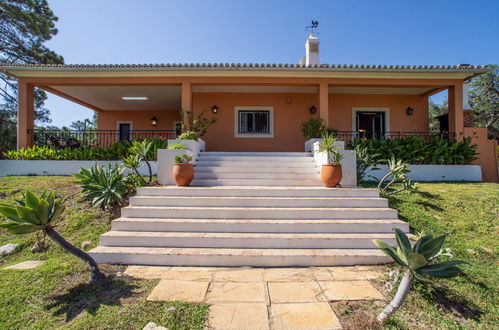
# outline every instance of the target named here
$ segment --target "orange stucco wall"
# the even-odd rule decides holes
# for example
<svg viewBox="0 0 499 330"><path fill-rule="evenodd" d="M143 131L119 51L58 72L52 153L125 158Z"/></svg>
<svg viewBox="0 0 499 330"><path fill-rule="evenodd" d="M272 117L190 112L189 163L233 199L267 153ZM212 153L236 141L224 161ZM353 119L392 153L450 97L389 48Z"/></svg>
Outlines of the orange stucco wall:
<svg viewBox="0 0 499 330"><path fill-rule="evenodd" d="M178 110L164 110L152 111L132 110L116 111L103 111L98 113L98 130L117 130L117 121L133 121L133 130L170 130L174 129L173 122L181 120ZM158 120L158 124L155 128L151 125L150 120L154 115Z"/></svg>
<svg viewBox="0 0 499 330"><path fill-rule="evenodd" d="M492 182L499 182L498 175L497 148L497 140L489 140L487 136L487 128L465 127L464 130L464 134L466 137L471 136L472 138L472 143L477 145L478 158L472 163L475 164L481 165L483 178L483 181Z"/></svg>
<svg viewBox="0 0 499 330"><path fill-rule="evenodd" d="M352 108L389 108L390 120L390 131L395 132L406 132L411 131L428 132L429 119L427 98L418 96L406 95L365 95L343 94L329 94L329 121L332 127L342 131L352 131ZM414 109L413 115L409 116L405 113L408 106Z"/></svg>
<svg viewBox="0 0 499 330"><path fill-rule="evenodd" d="M309 110L310 106L318 104L318 94L279 94L233 93L194 93L193 98L193 108L197 113L203 109L209 109L215 104L219 107L218 122L210 128L204 139L207 144L207 149L211 151L303 151L305 139L301 135L301 124L311 116ZM329 127L344 131L352 131L352 107L379 108L390 108L390 131L415 131L424 132L428 131L428 112L427 101L425 97L401 95L351 95L329 94ZM274 111L274 138L236 138L234 132L235 106L272 106ZM406 110L410 105L414 110L413 116L407 116ZM207 112L210 117L213 114Z"/></svg>

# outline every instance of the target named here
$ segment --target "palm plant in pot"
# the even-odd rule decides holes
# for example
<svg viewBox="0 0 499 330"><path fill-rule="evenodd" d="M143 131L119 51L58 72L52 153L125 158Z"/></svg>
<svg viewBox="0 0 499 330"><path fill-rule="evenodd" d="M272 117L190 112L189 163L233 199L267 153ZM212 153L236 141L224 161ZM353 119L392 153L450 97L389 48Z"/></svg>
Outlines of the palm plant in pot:
<svg viewBox="0 0 499 330"><path fill-rule="evenodd" d="M325 187L337 187L341 181L342 177L342 168L340 163L344 156L339 152L340 148L336 144L336 139L332 134L328 132L324 132L322 135L322 139L319 143L319 152L323 152L326 153L326 164L323 164L321 170L321 179Z"/></svg>
<svg viewBox="0 0 499 330"><path fill-rule="evenodd" d="M189 186L194 176L194 172L193 165L189 162L192 160L192 156L185 154L175 157L175 162L173 166L173 170L172 172L173 178L177 184L177 186Z"/></svg>

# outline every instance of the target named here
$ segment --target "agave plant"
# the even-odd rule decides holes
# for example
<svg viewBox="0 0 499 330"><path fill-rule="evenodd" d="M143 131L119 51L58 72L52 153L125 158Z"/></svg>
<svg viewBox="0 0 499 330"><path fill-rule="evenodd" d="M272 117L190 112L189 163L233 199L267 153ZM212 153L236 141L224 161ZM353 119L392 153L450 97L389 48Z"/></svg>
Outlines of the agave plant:
<svg viewBox="0 0 499 330"><path fill-rule="evenodd" d="M0 228L6 228L8 232L18 235L33 233L38 231L42 231L64 249L82 260L90 266L91 272L91 281L102 280L105 276L100 270L96 262L91 256L77 248L63 238L54 228L53 224L62 214L64 210L64 206L61 199L56 199L54 192L45 192L38 196L27 190L24 194L24 200L17 200L15 206L5 205L0 205L0 212L11 221L9 222L0 224Z"/></svg>
<svg viewBox="0 0 499 330"><path fill-rule="evenodd" d="M132 146L129 149L130 154L137 156L144 160L148 168L149 172L149 183L152 182L152 169L150 163L148 159L148 154L152 147L152 142L147 140L140 141L136 140L132 142Z"/></svg>
<svg viewBox="0 0 499 330"><path fill-rule="evenodd" d="M124 200L124 196L127 192L127 188L124 182L124 168L121 166L108 164L108 167L100 166L97 163L89 169L81 168L81 172L73 175L79 180L75 182L81 184L84 192L87 192L86 198L92 200L92 206L100 206L103 208L110 206L114 206L120 201Z"/></svg>
<svg viewBox="0 0 499 330"><path fill-rule="evenodd" d="M469 263L461 260L452 260L436 263L434 261L441 256L446 254L443 245L447 235L440 236L435 238L431 235L427 235L418 239L416 243L412 246L406 234L401 230L396 227L395 232L397 247L391 246L385 242L380 240L373 240L374 244L406 270L395 295L390 302L378 316L378 321L384 321L392 314L399 309L409 292L414 279L431 282L431 277L440 278L447 278L454 277L462 272L456 265Z"/></svg>
<svg viewBox="0 0 499 330"><path fill-rule="evenodd" d="M386 196L390 195L406 190L412 190L416 189L416 185L405 175L411 171L408 168L408 164L399 159L398 160L393 157L388 161L388 171L386 175L382 177L378 184L378 188L382 196ZM402 188L398 189L393 189L393 184L397 183L402 183ZM384 182L391 176L391 180L387 183Z"/></svg>
<svg viewBox="0 0 499 330"><path fill-rule="evenodd" d="M130 155L122 159L123 166L133 171L138 179L145 184L146 182L142 176L138 171L138 169L141 165L141 162L142 158L138 155Z"/></svg>

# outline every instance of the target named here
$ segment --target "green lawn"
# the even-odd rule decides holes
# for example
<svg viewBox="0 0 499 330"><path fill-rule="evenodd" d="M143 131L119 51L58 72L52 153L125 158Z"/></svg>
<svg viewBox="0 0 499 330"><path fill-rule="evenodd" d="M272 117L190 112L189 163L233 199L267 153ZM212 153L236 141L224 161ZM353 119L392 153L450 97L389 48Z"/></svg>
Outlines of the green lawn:
<svg viewBox="0 0 499 330"><path fill-rule="evenodd" d="M208 306L201 304L145 302L145 298L158 281L112 279L114 275L121 267L105 267L105 273L110 274L109 279L98 285L88 285L88 270L85 264L73 256L68 254L49 240L50 247L46 253L32 253L31 249L36 240L35 235L21 236L10 235L1 229L0 244L19 243L18 252L1 260L4 266L27 260L46 260L45 264L33 270L0 270L0 329L28 328L33 329L61 328L84 329L140 329L151 321L172 329L203 329ZM97 246L99 234L109 230L112 215L90 207L88 202L84 201L77 185L71 183L74 179L67 177L9 177L0 179L0 202L10 204L14 198L19 198L23 189L29 188L40 194L46 188L55 190L62 196L66 196L66 211L63 219L57 228L64 237L79 247L83 241L91 241ZM166 312L169 307L176 307L175 311Z"/></svg>
<svg viewBox="0 0 499 330"><path fill-rule="evenodd" d="M417 328L450 329L468 328L485 329L492 328L499 323L498 294L499 271L496 257L498 250L497 234L498 226L499 185L483 183L429 183L418 185L418 192L412 193L406 192L390 197L390 206L399 209L400 218L411 223L411 231L437 234L450 233L446 246L451 247L455 257L469 261L472 265L462 267L466 274L453 279L438 282L434 285L418 283L399 312L387 323L387 328ZM15 237L2 231L0 235L0 245L13 242L21 244L16 254L3 258L6 265L30 259L47 260L44 265L34 270L17 271L0 269L0 328L20 328L137 329L152 321L172 329L202 329L207 315L207 306L179 302L173 303L157 303L145 302L145 298L157 281L111 279L97 286L89 286L87 266L50 242L50 249L43 253L32 253L31 248L35 241L35 236ZM90 207L70 177L9 177L0 179L0 202L11 203L13 198L20 197L20 191L28 187L39 193L48 187L66 196L67 211L58 228L63 235L77 246L88 239L97 245L99 235L109 229L112 215ZM356 310L370 311L371 317L380 310L380 304L354 304ZM107 275L119 271L120 267L105 267ZM167 307L176 306L175 312L167 312ZM343 307L346 313L356 313L347 307ZM384 267L387 273L393 266Z"/></svg>
<svg viewBox="0 0 499 330"><path fill-rule="evenodd" d="M390 206L399 210L400 219L410 222L412 233L421 232L438 235L449 233L445 246L451 248L455 258L465 260L473 265L461 267L466 274L449 280L437 281L434 285L423 283L417 283L402 308L392 319L387 327L408 328L458 329L463 328L491 329L499 325L499 270L497 256L499 244L498 237L499 220L498 216L499 196L499 185L487 183L420 183L418 191L414 193L404 192L390 198Z"/></svg>

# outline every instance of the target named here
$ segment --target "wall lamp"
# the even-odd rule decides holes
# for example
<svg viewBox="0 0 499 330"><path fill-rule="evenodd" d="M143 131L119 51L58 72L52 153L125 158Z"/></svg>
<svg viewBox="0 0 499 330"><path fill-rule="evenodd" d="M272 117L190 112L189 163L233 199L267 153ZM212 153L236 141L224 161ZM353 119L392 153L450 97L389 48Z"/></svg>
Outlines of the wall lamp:
<svg viewBox="0 0 499 330"><path fill-rule="evenodd" d="M214 114L218 113L218 107L215 105L214 104L211 108L213 114L214 112Z"/></svg>
<svg viewBox="0 0 499 330"><path fill-rule="evenodd" d="M412 116L414 111L414 109L410 107L409 106L406 110L406 112L408 116Z"/></svg>
<svg viewBox="0 0 499 330"><path fill-rule="evenodd" d="M309 109L311 114L316 114L317 110L317 109L313 104Z"/></svg>
<svg viewBox="0 0 499 330"><path fill-rule="evenodd" d="M152 126L156 127L158 124L158 120L154 115L150 120Z"/></svg>

